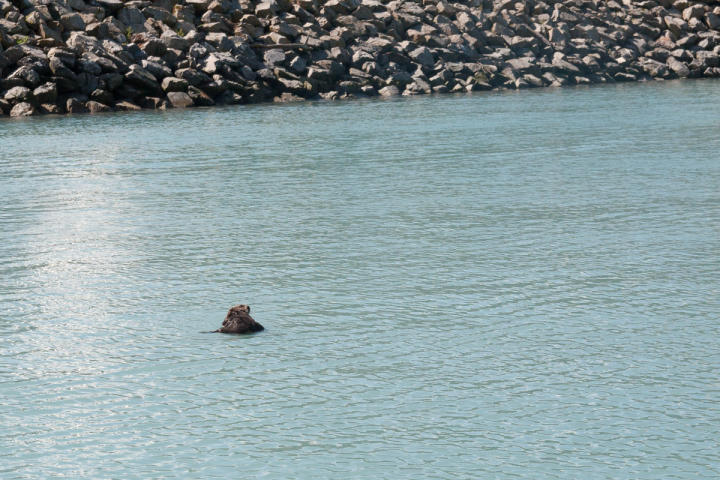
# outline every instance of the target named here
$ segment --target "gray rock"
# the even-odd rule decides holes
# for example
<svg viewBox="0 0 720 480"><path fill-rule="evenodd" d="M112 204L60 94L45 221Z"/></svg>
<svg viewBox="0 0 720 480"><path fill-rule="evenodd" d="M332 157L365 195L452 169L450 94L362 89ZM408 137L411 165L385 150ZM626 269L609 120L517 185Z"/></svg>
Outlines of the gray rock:
<svg viewBox="0 0 720 480"><path fill-rule="evenodd" d="M75 52L67 49L54 47L50 49L47 54L49 59L57 58L60 61L65 65L71 68L73 68L75 64L77 56Z"/></svg>
<svg viewBox="0 0 720 480"><path fill-rule="evenodd" d="M182 108L193 107L194 103L191 97L187 93L183 92L169 92L167 95L168 100L174 108Z"/></svg>
<svg viewBox="0 0 720 480"><path fill-rule="evenodd" d="M34 115L36 112L35 108L29 103L25 102L21 102L13 107L9 114L12 117L22 117Z"/></svg>
<svg viewBox="0 0 720 480"><path fill-rule="evenodd" d="M96 51L101 50L101 42L97 39L79 32L73 31L66 42L68 46L77 51Z"/></svg>
<svg viewBox="0 0 720 480"><path fill-rule="evenodd" d="M7 77L6 82L16 80L18 84L30 87L34 87L38 86L41 82L41 78L37 71L29 66L25 65L18 68L12 73Z"/></svg>
<svg viewBox="0 0 720 480"><path fill-rule="evenodd" d="M434 65L435 60L433 55L427 47L419 47L409 53L410 58L421 65L430 67Z"/></svg>
<svg viewBox="0 0 720 480"><path fill-rule="evenodd" d="M280 49L270 49L265 52L264 57L264 62L270 69L282 64L286 61L286 56L284 51Z"/></svg>
<svg viewBox="0 0 720 480"><path fill-rule="evenodd" d="M713 12L708 12L705 17L705 21L708 27L713 30L717 30L720 29L720 15L717 14Z"/></svg>
<svg viewBox="0 0 720 480"><path fill-rule="evenodd" d="M102 89L95 89L90 95L90 99L99 103L106 105L111 105L114 101L114 95L110 92L106 90Z"/></svg>
<svg viewBox="0 0 720 480"><path fill-rule="evenodd" d="M161 93L162 91L157 79L149 72L138 65L135 64L130 66L129 70L125 75L126 81L134 85L142 91L152 93Z"/></svg>
<svg viewBox="0 0 720 480"><path fill-rule="evenodd" d="M288 66L293 71L297 73L303 73L307 69L307 65L304 59L299 56L295 56L290 62Z"/></svg>
<svg viewBox="0 0 720 480"><path fill-rule="evenodd" d="M115 109L121 111L136 111L141 110L140 106L132 102L125 100L118 102L115 105Z"/></svg>
<svg viewBox="0 0 720 480"><path fill-rule="evenodd" d="M184 79L191 85L197 86L212 81L211 77L201 72L191 68L183 68L175 71L174 76L180 78Z"/></svg>
<svg viewBox="0 0 720 480"><path fill-rule="evenodd" d="M118 20L127 26L141 24L145 24L145 18L141 11L134 7L125 7L119 12L117 16Z"/></svg>
<svg viewBox="0 0 720 480"><path fill-rule="evenodd" d="M400 95L400 90L394 85L390 85L380 89L378 92L380 96L387 97Z"/></svg>
<svg viewBox="0 0 720 480"><path fill-rule="evenodd" d="M54 103L57 99L58 92L56 84L52 82L48 82L38 87L33 91L33 95L36 100L38 104L50 104Z"/></svg>
<svg viewBox="0 0 720 480"><path fill-rule="evenodd" d="M207 10L212 0L186 0L186 5L193 7L195 12L201 14Z"/></svg>
<svg viewBox="0 0 720 480"><path fill-rule="evenodd" d="M668 57L667 64L669 67L678 77L683 78L690 76L690 70L688 66L684 63L678 60L673 57Z"/></svg>
<svg viewBox="0 0 720 480"><path fill-rule="evenodd" d="M177 23L177 19L167 10L163 8L156 6L147 6L142 11L143 15L147 18L153 18L173 28Z"/></svg>
<svg viewBox="0 0 720 480"><path fill-rule="evenodd" d="M161 35L160 40L165 44L167 48L173 49L181 51L185 51L190 47L190 42L184 38L179 36L174 32L168 30Z"/></svg>
<svg viewBox="0 0 720 480"><path fill-rule="evenodd" d="M83 19L79 14L75 13L68 13L60 16L60 22L63 27L65 31L84 31L86 27L85 23Z"/></svg>
<svg viewBox="0 0 720 480"><path fill-rule="evenodd" d="M226 33L218 32L211 32L206 35L206 41L215 47L222 52L228 52L232 50L235 46L234 42L230 40Z"/></svg>
<svg viewBox="0 0 720 480"><path fill-rule="evenodd" d="M93 22L88 24L85 28L85 33L91 36L98 38L108 38L110 35L110 28L107 23L97 22Z"/></svg>
<svg viewBox="0 0 720 480"><path fill-rule="evenodd" d="M78 60L77 65L80 69L81 72L89 73L93 75L98 76L102 73L102 68L98 62L94 59L100 59L96 55L90 54L85 54Z"/></svg>
<svg viewBox="0 0 720 480"><path fill-rule="evenodd" d="M720 67L720 57L717 53L706 51L699 51L695 52L695 56L698 61L701 62L704 67Z"/></svg>
<svg viewBox="0 0 720 480"><path fill-rule="evenodd" d="M86 106L87 110L91 113L98 113L111 111L111 108L108 106L99 102L91 100L91 101L86 102Z"/></svg>
<svg viewBox="0 0 720 480"><path fill-rule="evenodd" d="M47 104L41 104L39 107L38 111L43 114L58 114L62 113L62 112L59 106L54 103L51 103Z"/></svg>
<svg viewBox="0 0 720 480"><path fill-rule="evenodd" d="M86 113L87 109L83 103L76 98L72 97L67 99L65 109L67 113Z"/></svg>
<svg viewBox="0 0 720 480"><path fill-rule="evenodd" d="M535 62L533 62L531 58L525 57L510 59L506 61L507 65L515 72L530 72L535 70L539 70L539 68Z"/></svg>
<svg viewBox="0 0 720 480"><path fill-rule="evenodd" d="M661 77L661 78L666 76L669 70L665 64L649 58L641 58L640 63L641 67L653 78Z"/></svg>
<svg viewBox="0 0 720 480"><path fill-rule="evenodd" d="M12 104L16 104L24 102L30 102L33 98L32 91L25 87L21 86L17 86L8 90L3 97L4 99Z"/></svg>
<svg viewBox="0 0 720 480"><path fill-rule="evenodd" d="M700 19L705 13L705 9L702 5L696 4L683 10L682 16L685 21L689 21L692 19Z"/></svg>
<svg viewBox="0 0 720 480"><path fill-rule="evenodd" d="M268 18L274 16L277 12L279 8L278 3L274 0L266 0L257 4L255 10L255 16L263 18Z"/></svg>
<svg viewBox="0 0 720 480"><path fill-rule="evenodd" d="M148 60L141 60L141 66L151 74L158 80L162 79L166 77L172 76L173 72L170 68L161 64L160 63Z"/></svg>
<svg viewBox="0 0 720 480"><path fill-rule="evenodd" d="M112 13L116 12L124 6L124 2L121 0L97 0L97 3L104 8L108 10Z"/></svg>
<svg viewBox="0 0 720 480"><path fill-rule="evenodd" d="M116 73L109 73L101 75L100 79L106 89L111 91L115 90L120 87L123 82L124 78L122 74Z"/></svg>
<svg viewBox="0 0 720 480"><path fill-rule="evenodd" d="M152 56L162 56L166 53L167 49L167 45L160 39L153 37L143 44L141 48L147 55Z"/></svg>
<svg viewBox="0 0 720 480"><path fill-rule="evenodd" d="M194 104L198 106L212 106L215 104L211 97L202 90L194 86L188 86L188 94L193 101Z"/></svg>
<svg viewBox="0 0 720 480"><path fill-rule="evenodd" d="M189 85L187 80L175 77L167 77L162 80L161 88L166 92L186 92Z"/></svg>

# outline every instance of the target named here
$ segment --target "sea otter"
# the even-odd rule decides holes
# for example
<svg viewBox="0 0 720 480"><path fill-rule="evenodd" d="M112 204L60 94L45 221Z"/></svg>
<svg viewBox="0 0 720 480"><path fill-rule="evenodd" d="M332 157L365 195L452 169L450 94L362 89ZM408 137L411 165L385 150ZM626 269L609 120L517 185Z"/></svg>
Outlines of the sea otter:
<svg viewBox="0 0 720 480"><path fill-rule="evenodd" d="M250 315L250 307L247 305L236 305L229 310L223 322L222 327L215 331L220 333L247 334L257 332L264 330L264 327L255 321Z"/></svg>

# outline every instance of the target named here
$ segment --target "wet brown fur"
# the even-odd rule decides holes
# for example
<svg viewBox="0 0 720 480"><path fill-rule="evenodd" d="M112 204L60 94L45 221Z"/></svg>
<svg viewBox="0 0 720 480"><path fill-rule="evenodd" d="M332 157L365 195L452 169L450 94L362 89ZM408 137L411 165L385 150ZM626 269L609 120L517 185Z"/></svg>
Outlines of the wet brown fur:
<svg viewBox="0 0 720 480"><path fill-rule="evenodd" d="M229 310L220 329L216 330L216 332L222 333L245 334L257 332L264 330L264 327L255 321L250 315L250 306L242 304L244 305L236 305Z"/></svg>

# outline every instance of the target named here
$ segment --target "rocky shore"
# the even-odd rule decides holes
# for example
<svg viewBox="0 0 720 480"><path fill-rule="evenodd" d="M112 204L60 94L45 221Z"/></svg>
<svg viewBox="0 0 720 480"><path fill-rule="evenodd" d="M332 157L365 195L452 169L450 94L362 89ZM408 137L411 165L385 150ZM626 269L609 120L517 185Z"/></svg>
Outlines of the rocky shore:
<svg viewBox="0 0 720 480"><path fill-rule="evenodd" d="M0 0L0 114L14 116L54 113L100 112L114 110L159 109L319 98L327 99L475 91L691 77L720 77L720 2L677 0L579 0L549 1L475 0L452 2L441 0L260 0Z"/></svg>

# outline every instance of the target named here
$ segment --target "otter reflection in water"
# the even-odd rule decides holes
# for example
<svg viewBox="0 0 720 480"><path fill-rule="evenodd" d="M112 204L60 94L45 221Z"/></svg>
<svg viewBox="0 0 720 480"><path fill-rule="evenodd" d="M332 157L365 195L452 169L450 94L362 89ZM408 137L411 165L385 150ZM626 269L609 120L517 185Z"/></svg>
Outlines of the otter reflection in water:
<svg viewBox="0 0 720 480"><path fill-rule="evenodd" d="M257 332L264 330L264 327L255 321L250 315L250 307L247 305L236 305L229 310L223 322L222 327L215 331L220 333L247 334Z"/></svg>

